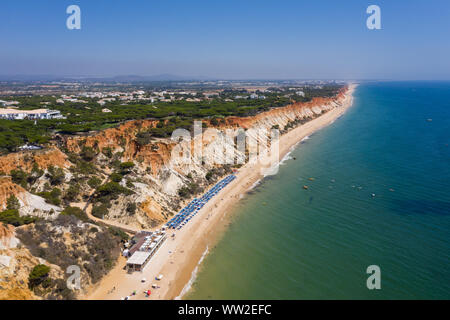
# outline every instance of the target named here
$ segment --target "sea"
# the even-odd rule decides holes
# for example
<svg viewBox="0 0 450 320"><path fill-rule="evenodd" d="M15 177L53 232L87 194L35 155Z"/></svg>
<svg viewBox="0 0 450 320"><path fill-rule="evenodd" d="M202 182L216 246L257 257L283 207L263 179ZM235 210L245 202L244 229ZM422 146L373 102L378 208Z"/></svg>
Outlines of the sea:
<svg viewBox="0 0 450 320"><path fill-rule="evenodd" d="M450 82L370 82L359 84L354 93L354 105L335 122L300 142L282 164L277 175L266 177L243 197L230 214L230 224L204 258L184 299L450 299Z"/></svg>

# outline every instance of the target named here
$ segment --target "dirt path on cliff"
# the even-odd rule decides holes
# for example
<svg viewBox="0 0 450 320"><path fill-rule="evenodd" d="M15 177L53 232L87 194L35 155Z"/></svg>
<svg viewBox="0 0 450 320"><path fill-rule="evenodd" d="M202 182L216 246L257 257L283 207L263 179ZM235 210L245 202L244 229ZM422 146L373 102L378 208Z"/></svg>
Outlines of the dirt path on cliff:
<svg viewBox="0 0 450 320"><path fill-rule="evenodd" d="M85 202L71 203L70 206L75 206L81 208L85 212L89 219L98 223L99 224L103 225L117 228L125 232L135 234L142 230L142 229L130 226L114 221L99 218L92 215L92 211L93 207L92 200L95 194L96 190L94 189L89 195L88 200ZM103 184L107 182L111 173L112 172L103 172L107 177L100 183Z"/></svg>

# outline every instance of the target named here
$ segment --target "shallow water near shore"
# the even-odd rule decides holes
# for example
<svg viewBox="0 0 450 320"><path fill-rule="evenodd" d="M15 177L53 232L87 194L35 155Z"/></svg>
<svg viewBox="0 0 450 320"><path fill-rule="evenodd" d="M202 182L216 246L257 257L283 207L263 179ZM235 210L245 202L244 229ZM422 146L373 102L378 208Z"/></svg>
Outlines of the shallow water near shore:
<svg viewBox="0 0 450 320"><path fill-rule="evenodd" d="M266 178L246 195L235 208L230 226L203 261L192 289L182 299L450 299L450 167L450 82L366 83L358 86L354 94L354 104L346 114L329 126L315 133L298 145L287 160L281 166L278 174ZM368 290L366 286L368 265L378 265L381 269L381 290Z"/></svg>

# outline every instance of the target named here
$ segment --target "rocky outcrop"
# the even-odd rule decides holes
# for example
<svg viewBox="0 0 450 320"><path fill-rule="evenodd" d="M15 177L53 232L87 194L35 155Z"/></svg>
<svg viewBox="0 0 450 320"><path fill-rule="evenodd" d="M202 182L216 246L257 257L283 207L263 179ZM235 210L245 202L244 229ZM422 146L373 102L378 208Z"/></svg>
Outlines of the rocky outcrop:
<svg viewBox="0 0 450 320"><path fill-rule="evenodd" d="M19 200L20 206L19 212L21 216L31 215L32 216L37 216L46 218L50 217L54 217L57 213L61 211L60 207L46 203L46 202L42 197L32 194L24 189L20 186L12 182L10 177L5 176L0 178L0 210L5 210L8 198L14 196Z"/></svg>
<svg viewBox="0 0 450 320"><path fill-rule="evenodd" d="M11 197L12 195L18 198L22 198L26 191L25 189L24 189L20 186L12 182L10 177L0 177L0 209L3 210L6 208L7 199Z"/></svg>
<svg viewBox="0 0 450 320"><path fill-rule="evenodd" d="M42 298L33 293L28 286L28 278L31 271L37 264L45 264L50 266L50 271L49 276L54 279L62 278L63 274L61 270L58 266L49 264L44 260L36 257L31 254L28 249L22 246L15 233L15 227L0 224L0 300L34 300Z"/></svg>
<svg viewBox="0 0 450 320"><path fill-rule="evenodd" d="M316 116L333 108L341 106L345 98L345 90L342 90L335 98L313 98L310 102L302 103L294 103L284 107L276 108L258 114L250 117L229 117L225 118L225 124L221 125L221 127L226 127L230 126L235 127L240 127L246 129L261 127L270 128L276 125L283 129L289 121L293 121Z"/></svg>
<svg viewBox="0 0 450 320"><path fill-rule="evenodd" d="M0 224L0 250L2 250L16 248L20 242L15 236L14 229L14 227L10 225L6 225Z"/></svg>
<svg viewBox="0 0 450 320"><path fill-rule="evenodd" d="M35 163L41 169L46 169L51 166L56 166L62 168L68 167L69 163L67 160L67 156L60 150L55 147L52 147L46 150L30 151L19 152L15 153L11 153L0 157L0 172L8 173L12 170L16 170L19 169L28 172L30 172Z"/></svg>

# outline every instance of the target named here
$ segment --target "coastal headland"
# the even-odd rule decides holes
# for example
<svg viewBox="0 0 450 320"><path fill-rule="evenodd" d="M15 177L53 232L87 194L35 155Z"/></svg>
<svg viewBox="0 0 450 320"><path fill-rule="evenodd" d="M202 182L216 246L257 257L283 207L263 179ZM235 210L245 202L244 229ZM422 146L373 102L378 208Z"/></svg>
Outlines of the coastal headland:
<svg viewBox="0 0 450 320"><path fill-rule="evenodd" d="M234 206L253 185L263 178L261 163L246 163L236 174L236 179L203 207L193 221L185 225L181 230L169 232L167 240L153 257L143 271L128 274L124 268L126 258L120 257L115 266L99 283L92 287L81 299L105 299L110 300L121 299L136 292L130 299L179 299L189 290L200 263L228 225L229 218ZM330 124L343 115L352 104L354 90L357 85L351 84L337 98L338 104L334 105L321 115L299 126L292 129L280 137L279 146L279 160L283 159L301 140L324 127ZM148 298L143 292L151 289L151 294ZM162 280L154 280L159 275L163 275ZM152 290L152 284L156 284L158 288ZM263 118L265 114L260 114L256 117ZM170 237L172 233L176 233L174 237Z"/></svg>

